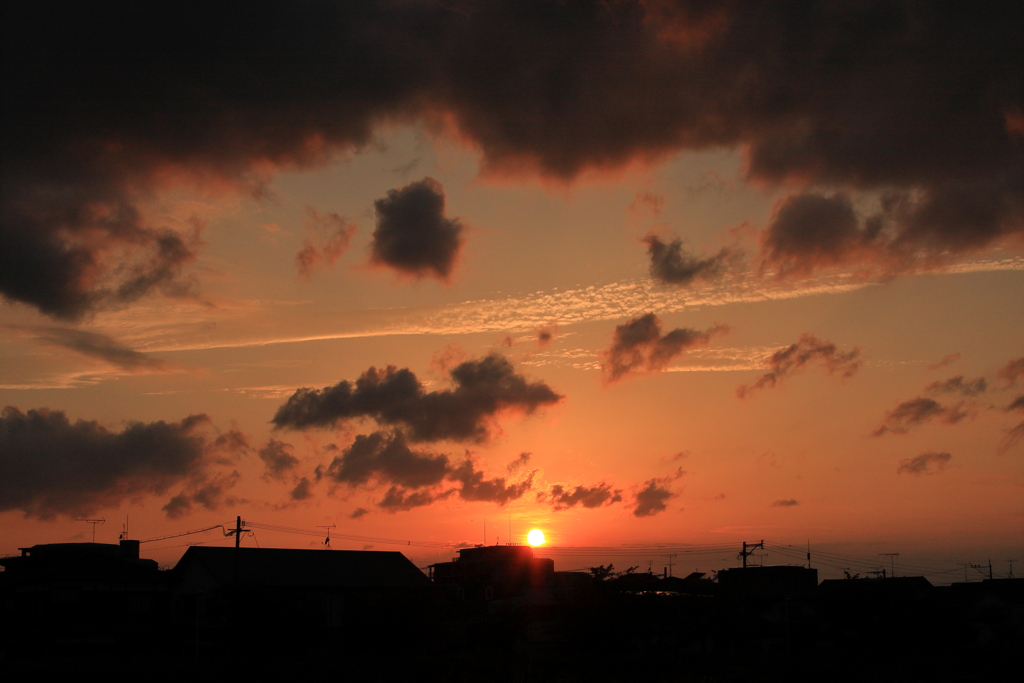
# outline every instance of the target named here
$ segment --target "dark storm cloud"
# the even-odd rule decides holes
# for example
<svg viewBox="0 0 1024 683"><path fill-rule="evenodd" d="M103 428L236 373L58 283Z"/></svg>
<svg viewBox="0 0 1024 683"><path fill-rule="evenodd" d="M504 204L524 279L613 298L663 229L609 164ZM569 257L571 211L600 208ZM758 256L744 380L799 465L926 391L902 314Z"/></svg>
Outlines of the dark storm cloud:
<svg viewBox="0 0 1024 683"><path fill-rule="evenodd" d="M651 260L649 271L652 278L665 283L679 285L687 285L697 280L712 281L723 272L727 261L732 254L731 250L723 248L713 256L701 259L687 253L683 249L682 240L677 238L668 243L663 242L657 235L647 235L642 241L648 245L648 255Z"/></svg>
<svg viewBox="0 0 1024 683"><path fill-rule="evenodd" d="M515 371L511 363L503 356L492 354L481 359L463 362L449 371L455 388L427 393L411 370L390 366L380 370L372 367L354 382L345 381L319 390L305 388L297 390L277 412L272 421L277 428L302 429L313 427L327 427L356 418L371 418L384 425L405 427L410 441L454 440L459 441L484 441L488 435L488 428L498 413L508 411L530 414L541 407L556 403L563 398L542 382L529 382Z"/></svg>
<svg viewBox="0 0 1024 683"><path fill-rule="evenodd" d="M662 336L660 319L653 313L648 313L616 327L613 336L612 346L600 355L605 382L615 382L632 372L657 372L665 369L670 361L689 349L707 344L713 336L727 332L728 328L723 325L718 325L703 332L687 328L677 328Z"/></svg>
<svg viewBox="0 0 1024 683"><path fill-rule="evenodd" d="M129 422L122 431L112 431L94 421L70 421L63 412L40 408L23 413L16 408L6 407L0 418L0 511L20 510L27 516L45 519L60 515L83 515L145 495L163 494L173 486L185 484L177 508L187 508L192 500L207 506L215 506L221 493L235 483L231 475L218 475L212 468L220 458L228 459L236 450L237 438L221 442L206 435L211 421L204 415L193 415L179 422Z"/></svg>
<svg viewBox="0 0 1024 683"><path fill-rule="evenodd" d="M457 493L461 499L473 502L490 502L503 506L509 502L519 499L532 488L534 473L532 472L524 479L515 483L507 482L503 476L484 480L484 473L475 469L473 461L467 458L459 467L455 468L447 475L451 481L462 483Z"/></svg>
<svg viewBox="0 0 1024 683"><path fill-rule="evenodd" d="M774 387L785 378L804 369L807 365L817 362L829 375L838 374L844 378L850 377L857 372L861 363L858 347L843 353L832 341L818 339L815 335L804 333L797 342L777 351L770 356L768 360L770 371L761 376L751 385L742 385L737 388L737 396L742 399L755 390Z"/></svg>
<svg viewBox="0 0 1024 683"><path fill-rule="evenodd" d="M1006 365L997 372L997 377L1005 382L1007 386L1015 386L1018 378L1024 375L1024 357L1007 361Z"/></svg>
<svg viewBox="0 0 1024 683"><path fill-rule="evenodd" d="M342 217L335 213L321 214L311 207L306 207L306 211L309 216L303 227L308 236L304 241L304 246L297 254L295 260L299 275L309 278L317 268L323 267L330 268L347 249L356 230L355 225L349 225Z"/></svg>
<svg viewBox="0 0 1024 683"><path fill-rule="evenodd" d="M56 317L75 318L111 301L128 300L173 282L193 250L184 241L141 220L138 206L154 192L180 184L242 187L258 194L274 169L316 167L346 149L367 145L379 124L420 120L449 131L480 151L484 172L534 172L559 179L688 150L745 146L750 180L885 191L897 226L892 241L929 250L975 248L1021 228L1023 188L1020 121L1024 105L1018 59L1024 16L1020 3L843 2L522 2L518 0L466 0L456 3L370 0L357 3L260 3L240 9L233 2L127 3L102 7L66 2L4 2L2 168L0 215L0 293ZM119 273L106 256L120 246L135 254L138 267Z"/></svg>
<svg viewBox="0 0 1024 683"><path fill-rule="evenodd" d="M549 492L540 492L537 496L537 502L550 503L556 512L578 506L586 508L595 508L620 502L622 501L621 490L612 488L609 484L602 482L591 487L582 486L566 487L560 484L553 484Z"/></svg>
<svg viewBox="0 0 1024 683"><path fill-rule="evenodd" d="M782 499L774 501L771 505L773 507L791 507L800 505L798 500L792 499Z"/></svg>
<svg viewBox="0 0 1024 683"><path fill-rule="evenodd" d="M967 397L973 397L987 390L987 381L983 378L977 378L973 380L965 380L963 375L959 375L943 381L938 381L930 383L924 390L932 395L947 393L957 393Z"/></svg>
<svg viewBox="0 0 1024 683"><path fill-rule="evenodd" d="M258 451L258 456L265 466L264 478L282 481L299 463L298 459L291 453L293 449L290 444L273 439L269 439L266 445Z"/></svg>
<svg viewBox="0 0 1024 683"><path fill-rule="evenodd" d="M930 474L934 471L942 471L951 459L951 454L946 452L926 452L912 458L902 459L897 468L897 474L909 474L913 475Z"/></svg>
<svg viewBox="0 0 1024 683"><path fill-rule="evenodd" d="M327 470L327 475L335 482L356 486L368 483L371 479L396 484L402 487L414 488L429 487L440 483L449 472L449 461L448 456L414 451L409 448L402 433L375 432L369 435L358 435L352 445L344 450L341 455L334 458Z"/></svg>
<svg viewBox="0 0 1024 683"><path fill-rule="evenodd" d="M461 225L459 220L445 217L445 195L442 185L432 178L427 178L398 189L389 190L386 197L374 202L377 218L377 224L371 245L371 261L391 267L401 272L419 277L430 276L445 280L451 274L463 242Z"/></svg>
<svg viewBox="0 0 1024 683"><path fill-rule="evenodd" d="M645 482L644 488L635 495L633 514L638 517L646 517L655 515L667 509L667 501L676 495L667 487L668 480L656 478Z"/></svg>
<svg viewBox="0 0 1024 683"><path fill-rule="evenodd" d="M881 425L873 432L873 436L881 436L887 433L906 434L912 427L935 420L945 424L955 424L972 415L965 407L964 401L948 406L944 406L933 399L919 397L902 403L894 409L887 412Z"/></svg>
<svg viewBox="0 0 1024 683"><path fill-rule="evenodd" d="M73 329L53 327L36 327L34 328L12 328L18 330L23 330L43 342L71 350L86 356L102 360L132 373L151 372L169 372L179 368L174 364L134 350L105 335Z"/></svg>

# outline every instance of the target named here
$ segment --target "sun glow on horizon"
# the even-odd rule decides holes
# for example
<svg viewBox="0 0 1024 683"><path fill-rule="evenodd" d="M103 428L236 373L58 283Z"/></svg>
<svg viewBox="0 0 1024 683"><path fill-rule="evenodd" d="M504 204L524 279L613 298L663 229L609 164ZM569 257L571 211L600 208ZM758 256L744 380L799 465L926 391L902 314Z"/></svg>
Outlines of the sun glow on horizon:
<svg viewBox="0 0 1024 683"><path fill-rule="evenodd" d="M532 529L527 536L527 541L531 546L536 547L543 545L546 541L544 533L539 529Z"/></svg>

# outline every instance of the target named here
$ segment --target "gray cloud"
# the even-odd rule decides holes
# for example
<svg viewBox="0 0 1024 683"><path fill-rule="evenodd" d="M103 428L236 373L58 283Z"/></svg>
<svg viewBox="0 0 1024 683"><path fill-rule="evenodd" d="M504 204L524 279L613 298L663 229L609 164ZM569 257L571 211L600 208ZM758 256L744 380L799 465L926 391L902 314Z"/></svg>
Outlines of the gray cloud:
<svg viewBox="0 0 1024 683"><path fill-rule="evenodd" d="M944 406L933 399L919 397L902 403L894 409L886 412L883 422L871 435L878 437L887 433L906 434L912 427L935 420L945 424L955 424L972 415L965 407L965 402L961 401L953 405Z"/></svg>
<svg viewBox="0 0 1024 683"><path fill-rule="evenodd" d="M475 469L475 465L471 459L467 458L459 467L453 469L448 475L449 480L461 483L458 493L460 498L467 501L490 502L503 506L509 502L519 499L532 488L534 472L532 472L524 479L515 483L509 482L503 477L484 479L484 473Z"/></svg>
<svg viewBox="0 0 1024 683"><path fill-rule="evenodd" d="M389 190L386 197L375 201L377 223L371 246L371 262L389 266L401 272L419 277L430 276L445 280L451 273L463 244L462 227L459 220L445 217L445 195L442 185L432 178L428 177L399 189Z"/></svg>
<svg viewBox="0 0 1024 683"><path fill-rule="evenodd" d="M309 278L320 267L330 268L347 249L356 230L356 226L351 225L336 213L321 214L311 207L305 207L309 217L302 227L309 236L304 241L303 248L296 254L295 261L300 276Z"/></svg>
<svg viewBox="0 0 1024 683"><path fill-rule="evenodd" d="M1007 362L997 373L997 377L1005 382L1006 386L1015 386L1018 378L1024 375L1024 357L1013 359Z"/></svg>
<svg viewBox="0 0 1024 683"><path fill-rule="evenodd" d="M375 432L369 435L357 435L353 444L344 450L341 455L334 458L327 470L327 475L335 482L355 486L368 483L372 479L395 484L402 487L411 488L429 487L440 483L449 472L449 461L448 456L414 451L409 448L402 432Z"/></svg>
<svg viewBox="0 0 1024 683"><path fill-rule="evenodd" d="M641 240L648 245L648 255L650 259L650 274L653 279L669 284L686 285L698 280L712 281L722 274L728 259L734 254L731 250L723 248L713 256L701 259L687 253L683 249L682 240L677 238L666 244L658 236L651 234Z"/></svg>
<svg viewBox="0 0 1024 683"><path fill-rule="evenodd" d="M291 499L295 501L299 501L306 500L312 497L312 482L306 477L301 477L296 485L289 494Z"/></svg>
<svg viewBox="0 0 1024 683"><path fill-rule="evenodd" d="M677 328L662 336L660 319L653 313L648 313L616 327L611 347L600 355L605 381L609 383L620 380L628 374L638 372L657 372L665 369L670 361L688 349L706 345L712 337L729 331L726 325L717 325L703 332L687 328Z"/></svg>
<svg viewBox="0 0 1024 683"><path fill-rule="evenodd" d="M897 474L909 474L913 475L930 474L934 471L942 471L952 458L951 454L947 452L926 452L912 458L904 459L900 460L897 470Z"/></svg>
<svg viewBox="0 0 1024 683"><path fill-rule="evenodd" d="M537 496L537 502L550 503L555 511L559 511L579 506L590 509L621 502L621 489L613 489L608 483L602 482L591 487L582 486L566 487L560 484L553 484L549 492L540 492Z"/></svg>
<svg viewBox="0 0 1024 683"><path fill-rule="evenodd" d="M178 365L134 350L105 335L80 330L56 327L36 327L32 328L13 328L23 330L42 342L71 350L88 357L99 359L132 373L157 372L168 372L180 369Z"/></svg>
<svg viewBox="0 0 1024 683"><path fill-rule="evenodd" d="M752 385L742 385L737 388L737 396L742 399L748 396L752 391L767 388L773 388L785 378L802 370L809 364L816 362L829 374L838 374L844 378L851 377L861 367L860 350L856 348L842 353L832 341L818 339L815 335L804 333L797 342L775 352L768 359L770 371L762 375Z"/></svg>
<svg viewBox="0 0 1024 683"><path fill-rule="evenodd" d="M411 370L389 366L381 370L372 367L353 383L346 381L318 390L306 388L297 390L278 410L272 421L277 428L303 429L313 427L328 427L356 418L371 418L381 424L405 427L410 441L454 440L479 442L487 439L489 426L499 412L518 412L530 414L541 407L557 403L562 398L542 382L529 382L522 375L516 374L511 363L503 356L492 354L481 359L463 362L449 371L455 388L427 393Z"/></svg>
<svg viewBox="0 0 1024 683"><path fill-rule="evenodd" d="M937 362L928 366L928 370L936 370L951 364L961 358L961 354L957 353L952 353L945 356Z"/></svg>
<svg viewBox="0 0 1024 683"><path fill-rule="evenodd" d="M973 397L987 390L987 381L983 378L977 378L973 380L965 380L963 375L959 375L943 381L936 381L929 384L924 390L927 392L934 395L946 393L954 393L969 397Z"/></svg>
<svg viewBox="0 0 1024 683"><path fill-rule="evenodd" d="M1019 76L1019 42L1024 20L1016 2L949 6L917 1L824 3L702 2L530 2L496 0L443 3L375 1L305 5L270 3L248 7L241 23L235 5L184 1L174 13L149 2L109 9L60 2L4 3L0 21L19 28L5 37L0 220L0 291L8 300L26 303L54 317L76 318L112 301L124 301L173 284L195 248L177 235L148 226L139 214L140 201L167 185L233 185L259 195L273 169L317 167L345 150L367 145L379 123L421 121L450 131L480 151L484 173L534 173L562 179L695 149L744 147L750 180L774 185L796 179L810 186L884 192L897 231L890 241L907 252L978 248L1020 228L1024 189L1019 131L1024 98ZM136 266L122 268L106 256L122 247Z"/></svg>
<svg viewBox="0 0 1024 683"><path fill-rule="evenodd" d="M668 487L669 478L653 478L644 483L644 488L635 495L633 514L637 517L646 517L653 516L667 509L667 501L676 496Z"/></svg>
<svg viewBox="0 0 1024 683"><path fill-rule="evenodd" d="M770 507L790 507L797 506L801 503L794 499L780 499L782 500L777 500L772 503Z"/></svg>
<svg viewBox="0 0 1024 683"><path fill-rule="evenodd" d="M292 453L293 448L290 444L273 439L269 439L265 446L258 451L258 456L265 466L264 479L282 481L300 463Z"/></svg>
<svg viewBox="0 0 1024 683"><path fill-rule="evenodd" d="M232 461L245 440L234 437L218 438L211 435L212 425L206 415L193 415L179 422L130 422L120 431L113 431L94 421L70 421L63 412L40 408L24 412L9 406L0 415L0 460L5 474L0 479L0 511L21 510L26 516L47 519L60 515L72 516L86 514L146 495L161 495L174 486L185 485L168 510L169 514L186 509L194 502L212 509L217 506L223 493L237 481L237 473L223 474L215 470L218 464Z"/></svg>

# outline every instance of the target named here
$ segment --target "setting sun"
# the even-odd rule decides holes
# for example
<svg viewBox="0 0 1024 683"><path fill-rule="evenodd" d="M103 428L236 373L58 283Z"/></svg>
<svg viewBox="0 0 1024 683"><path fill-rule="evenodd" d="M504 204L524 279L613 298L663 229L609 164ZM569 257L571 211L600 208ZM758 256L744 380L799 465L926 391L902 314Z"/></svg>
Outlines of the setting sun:
<svg viewBox="0 0 1024 683"><path fill-rule="evenodd" d="M528 533L527 538L528 544L535 547L543 545L546 541L544 533L539 529L533 529Z"/></svg>

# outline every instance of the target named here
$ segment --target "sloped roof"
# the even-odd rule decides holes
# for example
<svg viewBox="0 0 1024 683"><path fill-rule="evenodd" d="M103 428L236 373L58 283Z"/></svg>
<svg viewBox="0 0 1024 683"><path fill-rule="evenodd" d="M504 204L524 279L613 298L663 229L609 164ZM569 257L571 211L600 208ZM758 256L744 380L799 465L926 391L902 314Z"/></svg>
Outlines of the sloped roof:
<svg viewBox="0 0 1024 683"><path fill-rule="evenodd" d="M221 587L235 583L237 559L237 580L242 585L284 587L386 588L409 588L429 586L431 581L400 552L376 551L363 551L210 547L193 546L189 548L174 570L183 573L191 566L200 565Z"/></svg>

